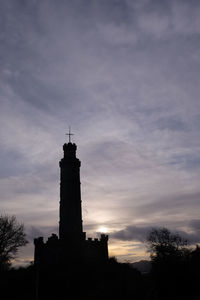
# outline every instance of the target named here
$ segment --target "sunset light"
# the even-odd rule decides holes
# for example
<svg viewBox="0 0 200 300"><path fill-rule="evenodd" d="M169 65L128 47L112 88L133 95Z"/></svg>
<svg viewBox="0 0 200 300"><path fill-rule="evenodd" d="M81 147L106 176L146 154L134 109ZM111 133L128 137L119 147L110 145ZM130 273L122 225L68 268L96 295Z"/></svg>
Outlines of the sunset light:
<svg viewBox="0 0 200 300"><path fill-rule="evenodd" d="M98 232L103 233L107 233L108 231L106 227L102 226L98 228Z"/></svg>

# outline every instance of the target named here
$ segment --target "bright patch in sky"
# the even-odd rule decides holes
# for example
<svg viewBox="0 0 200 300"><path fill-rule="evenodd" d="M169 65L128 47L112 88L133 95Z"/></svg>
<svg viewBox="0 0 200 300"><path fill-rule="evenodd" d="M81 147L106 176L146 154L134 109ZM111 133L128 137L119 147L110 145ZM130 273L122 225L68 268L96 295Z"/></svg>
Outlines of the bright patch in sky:
<svg viewBox="0 0 200 300"><path fill-rule="evenodd" d="M106 227L102 226L98 228L98 232L103 233L107 233L108 231Z"/></svg>

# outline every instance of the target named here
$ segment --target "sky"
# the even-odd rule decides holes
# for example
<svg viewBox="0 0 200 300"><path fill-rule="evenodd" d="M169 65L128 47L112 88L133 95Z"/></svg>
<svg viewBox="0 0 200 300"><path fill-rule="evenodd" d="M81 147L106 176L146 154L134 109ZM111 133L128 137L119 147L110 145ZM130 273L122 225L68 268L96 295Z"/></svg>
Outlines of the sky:
<svg viewBox="0 0 200 300"><path fill-rule="evenodd" d="M119 261L133 262L150 257L145 242L148 233L152 228L166 227L181 234L194 244L200 242L200 98L200 0L192 0L56 0L0 0L0 203L0 210L2 214L16 215L18 221L23 223L30 243L20 251L15 264L22 264L33 260L33 238L40 236L48 237L52 232L58 232L59 204L59 161L63 155L62 145L68 140L66 134L70 125L73 133L73 142L77 144L77 156L81 161L81 178L83 225L88 237L96 237L105 227L109 235L109 255L116 256Z"/></svg>

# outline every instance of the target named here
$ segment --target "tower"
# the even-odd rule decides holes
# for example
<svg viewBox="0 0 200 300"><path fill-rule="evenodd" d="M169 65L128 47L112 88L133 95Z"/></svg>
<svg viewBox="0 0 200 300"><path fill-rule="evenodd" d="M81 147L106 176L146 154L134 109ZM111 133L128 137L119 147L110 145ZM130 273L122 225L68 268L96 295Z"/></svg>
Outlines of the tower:
<svg viewBox="0 0 200 300"><path fill-rule="evenodd" d="M76 152L77 146L69 142L68 144L64 144L63 148L64 152L64 156L59 163L60 167L60 211L59 234L59 238L62 240L67 240L71 242L77 242L81 240L83 235L82 222L81 198L80 177L80 166L81 164L78 158L76 158Z"/></svg>
<svg viewBox="0 0 200 300"><path fill-rule="evenodd" d="M73 265L78 262L78 264L100 264L108 262L108 236L104 234L101 235L100 239L96 238L94 240L91 238L86 239L86 234L83 230L82 221L81 196L80 170L81 162L76 156L77 145L71 142L70 137L71 133L69 131L69 142L63 145L64 157L59 161L60 171L60 196L59 219L59 238L56 234L52 234L45 243L42 236L34 239L35 249L35 256L34 261L38 269L51 267L58 267L64 264Z"/></svg>

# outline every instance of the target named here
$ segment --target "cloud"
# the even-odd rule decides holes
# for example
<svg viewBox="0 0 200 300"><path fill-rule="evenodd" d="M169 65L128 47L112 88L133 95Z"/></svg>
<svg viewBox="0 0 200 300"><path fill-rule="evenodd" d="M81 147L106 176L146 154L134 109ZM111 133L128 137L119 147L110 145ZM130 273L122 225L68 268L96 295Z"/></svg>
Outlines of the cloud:
<svg viewBox="0 0 200 300"><path fill-rule="evenodd" d="M58 234L58 227L48 226L34 227L36 226L31 226L26 229L27 238L31 241L29 242L33 242L34 238L43 237L47 238L49 236L53 233Z"/></svg>
<svg viewBox="0 0 200 300"><path fill-rule="evenodd" d="M187 211L191 209L192 210L199 202L200 196L200 192L196 192L188 194L189 193L175 195L173 196L166 196L156 201L151 201L150 203L146 203L143 205L138 205L136 209L138 213L142 214L142 213L146 214L147 213L151 214L152 212L156 213L166 214L182 212Z"/></svg>
<svg viewBox="0 0 200 300"><path fill-rule="evenodd" d="M144 244L147 240L148 234L155 228L159 229L163 227L152 227L151 225L147 226L140 226L140 227L133 225L134 226L130 226L132 225L128 226L122 230L111 233L111 237L115 239L117 239L125 241L138 241ZM182 238L186 239L189 243L199 243L200 241L199 228L192 233L188 233L187 231L173 229L169 231L179 234ZM198 228L199 226L199 220L195 220L195 225L198 224Z"/></svg>
<svg viewBox="0 0 200 300"><path fill-rule="evenodd" d="M132 240L137 241L144 242L146 238L148 233L151 229L151 227L142 227L132 226L128 226L123 230L121 230L117 232L112 233L111 236L114 238L126 241L128 240L130 241Z"/></svg>
<svg viewBox="0 0 200 300"><path fill-rule="evenodd" d="M191 220L189 225L192 226L190 227L198 231L200 230L200 220L198 219L194 219L196 220Z"/></svg>
<svg viewBox="0 0 200 300"><path fill-rule="evenodd" d="M0 36L1 45L0 100L0 151L1 169L0 173L1 207L6 212L17 214L28 226L49 226L58 222L59 188L59 170L58 163L62 155L62 145L65 141L65 132L70 124L75 135L74 140L78 145L78 156L82 161L81 174L85 228L92 234L99 225L107 225L111 232L117 232L129 226L135 220L135 235L142 238L141 223L145 226L171 224L182 230L181 220L198 220L199 182L199 132L200 128L199 75L199 46L199 1L174 0L166 1L153 0L99 1L36 1L14 2L1 1L0 6L1 31ZM132 231L130 229L123 234L131 237Z"/></svg>
<svg viewBox="0 0 200 300"><path fill-rule="evenodd" d="M186 123L181 120L176 116L168 116L170 117L161 118L157 120L155 126L161 130L163 130L167 129L173 131L183 131L187 130L187 126Z"/></svg>

